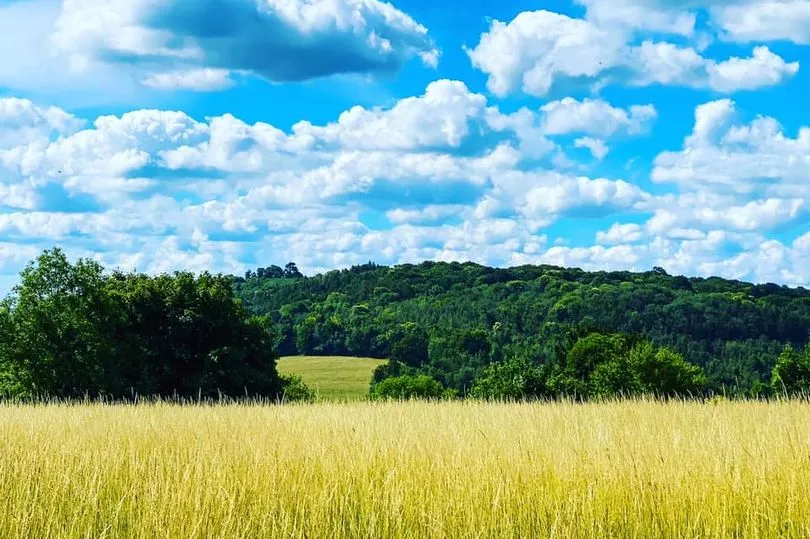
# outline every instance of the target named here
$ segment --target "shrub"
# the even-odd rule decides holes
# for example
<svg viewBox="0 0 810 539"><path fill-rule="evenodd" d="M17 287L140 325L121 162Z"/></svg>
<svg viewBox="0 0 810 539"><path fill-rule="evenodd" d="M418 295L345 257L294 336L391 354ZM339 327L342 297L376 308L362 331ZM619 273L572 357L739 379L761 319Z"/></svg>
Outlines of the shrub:
<svg viewBox="0 0 810 539"><path fill-rule="evenodd" d="M447 396L445 389L438 381L431 377L426 375L406 375L402 376L387 378L372 386L370 393L371 399L395 399L399 400L412 399L435 399Z"/></svg>
<svg viewBox="0 0 810 539"><path fill-rule="evenodd" d="M296 375L280 376L283 385L282 396L282 402L300 402L311 403L316 401L316 393L310 387L306 385L301 377Z"/></svg>

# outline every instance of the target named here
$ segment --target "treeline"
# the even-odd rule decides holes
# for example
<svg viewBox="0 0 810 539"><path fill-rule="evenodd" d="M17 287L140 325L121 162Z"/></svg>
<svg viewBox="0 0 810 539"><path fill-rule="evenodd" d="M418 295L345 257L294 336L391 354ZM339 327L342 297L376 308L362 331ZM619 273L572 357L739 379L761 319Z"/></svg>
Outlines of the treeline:
<svg viewBox="0 0 810 539"><path fill-rule="evenodd" d="M181 273L153 277L134 273L105 273L100 265L87 259L71 264L60 250L47 251L22 272L20 283L0 305L0 396L23 398L91 398L132 399L140 396L189 399L229 397L280 398L286 386L276 371L277 332L270 317L252 315L234 295L232 277Z"/></svg>
<svg viewBox="0 0 810 539"><path fill-rule="evenodd" d="M702 395L713 393L753 397L810 391L810 293L806 289L726 280L672 277L659 267L647 273L593 272L547 266L494 269L470 263L429 263L388 267L370 264L310 277L303 276L294 263L260 268L241 277L181 272L156 276L105 270L90 259L71 263L60 250L51 250L28 265L12 293L0 303L0 397L106 397L120 400L148 396L189 398L248 397L313 399L312 393L299 380L281 378L276 370L277 355L306 354L373 356L390 360L375 372L370 388L371 397L588 398L615 395Z"/></svg>
<svg viewBox="0 0 810 539"><path fill-rule="evenodd" d="M684 372L681 390L759 396L775 391L774 368L789 344L798 366L810 333L810 290L722 279L670 276L661 267L645 273L617 272L593 272L549 266L524 266L499 270L471 263L424 263L418 265L382 266L369 264L309 277L277 279L235 278L236 291L252 312L270 315L278 326L280 354L351 355L389 358L393 360L375 376L375 385L388 378L425 376L440 384L431 390L466 395L487 391L483 381L509 369L529 374L528 379L543 380L531 394L552 395L574 392L584 396L616 391L624 393L658 391L663 388L644 382L643 364L653 369L658 361ZM614 342L612 357L584 371L571 354L581 340L590 338L602 343L593 353ZM608 373L633 372L630 380L607 382Z"/></svg>

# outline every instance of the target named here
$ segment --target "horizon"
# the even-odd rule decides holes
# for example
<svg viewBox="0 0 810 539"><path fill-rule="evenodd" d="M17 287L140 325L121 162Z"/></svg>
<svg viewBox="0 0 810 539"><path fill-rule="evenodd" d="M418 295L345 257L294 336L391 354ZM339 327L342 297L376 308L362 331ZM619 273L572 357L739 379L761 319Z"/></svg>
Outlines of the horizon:
<svg viewBox="0 0 810 539"><path fill-rule="evenodd" d="M423 0L251 1L189 4L173 0L0 0L0 253L0 294L7 296L27 262L56 244L72 258L93 258L107 267L156 273L184 270L243 275L246 270L294 259L303 273L313 275L374 260L381 265L462 260L497 268L546 264L592 271L648 271L657 265L676 275L806 287L810 281L810 109L802 106L810 89L810 0L678 0L617 0L608 10L594 0L443 4Z"/></svg>
<svg viewBox="0 0 810 539"><path fill-rule="evenodd" d="M585 273L630 273L635 275L655 272L657 268L662 269L667 277L684 277L690 280L697 280L720 279L754 286L775 285L795 290L808 290L807 286L803 284L793 285L768 281L761 282L727 278L717 275L692 275L671 273L665 268L658 266L644 270L628 270L616 269L610 270L586 269L575 266L562 266L551 264L526 264L507 266L490 266L470 260L443 261L439 260L424 260L416 262L405 262L394 264L384 264L370 260L348 266L334 268L313 273L302 273L301 278L315 278L334 272L349 271L355 267L360 267L372 264L379 268L386 268L391 269L403 266L420 266L427 263L434 264L453 264L466 265L471 264L496 270L510 270L525 267L546 267L557 270L570 270L581 271ZM123 271L127 273L136 273L153 275L189 271L196 275L205 272L242 279L246 279L246 275L223 272L214 272L207 270L195 271L178 268L170 271L155 273L150 273L134 268L127 269L104 266L104 272ZM19 275L7 284L0 279L0 298L6 298L13 292L13 288L19 283ZM271 264L249 268L245 271L254 272L253 278L259 277L255 274L257 269L274 266L283 269L287 263L297 264L294 260L283 263ZM75 263L77 258L70 261Z"/></svg>

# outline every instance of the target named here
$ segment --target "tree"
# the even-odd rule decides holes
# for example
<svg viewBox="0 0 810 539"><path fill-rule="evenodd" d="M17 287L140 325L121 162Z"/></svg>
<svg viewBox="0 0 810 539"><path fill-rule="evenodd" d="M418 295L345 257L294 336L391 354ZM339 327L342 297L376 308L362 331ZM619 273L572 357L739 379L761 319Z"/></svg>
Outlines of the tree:
<svg viewBox="0 0 810 539"><path fill-rule="evenodd" d="M391 378L387 378L372 386L370 393L371 399L395 399L399 400L412 399L433 399L440 398L447 395L446 391L439 382L427 375L406 375Z"/></svg>
<svg viewBox="0 0 810 539"><path fill-rule="evenodd" d="M234 296L231 277L204 274L197 276L181 272L153 277L140 274L104 273L102 266L84 259L71 264L62 251L56 249L44 253L23 271L20 283L0 308L0 360L2 392L22 396L47 396L69 398L101 394L115 398L126 398L136 395L174 397L260 396L275 398L283 387L276 370L274 346L278 336L269 316L252 316Z"/></svg>
<svg viewBox="0 0 810 539"><path fill-rule="evenodd" d="M637 344L629 353L629 366L634 372L639 384L639 390L645 393L660 396L693 395L698 394L704 390L706 382L705 375L702 369L685 361L682 356L666 348L655 349L653 345L647 342Z"/></svg>
<svg viewBox="0 0 810 539"><path fill-rule="evenodd" d="M801 351L797 351L790 345L786 345L780 355L772 372L771 385L772 391L777 394L800 395L810 395L810 344Z"/></svg>
<svg viewBox="0 0 810 539"><path fill-rule="evenodd" d="M546 396L550 393L546 382L548 375L547 369L535 365L526 359L518 358L511 358L503 362L492 363L484 369L482 375L476 378L470 393L471 397L495 400L521 400Z"/></svg>
<svg viewBox="0 0 810 539"><path fill-rule="evenodd" d="M397 362L413 367L418 367L428 362L429 357L428 352L428 336L426 331L418 325L408 322L400 326L392 338L392 342L390 356L390 361Z"/></svg>
<svg viewBox="0 0 810 539"><path fill-rule="evenodd" d="M297 266L294 262L290 262L286 264L283 275L287 278L299 278L303 277Z"/></svg>
<svg viewBox="0 0 810 539"><path fill-rule="evenodd" d="M305 384L303 380L300 376L293 375L281 376L284 388L281 397L284 402L293 402L310 403L315 402L317 397L315 392Z"/></svg>

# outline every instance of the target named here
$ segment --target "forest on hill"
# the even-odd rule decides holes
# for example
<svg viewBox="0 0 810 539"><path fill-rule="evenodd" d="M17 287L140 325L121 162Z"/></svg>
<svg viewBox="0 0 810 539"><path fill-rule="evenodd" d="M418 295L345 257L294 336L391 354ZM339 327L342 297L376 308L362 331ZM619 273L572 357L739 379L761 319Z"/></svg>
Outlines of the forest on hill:
<svg viewBox="0 0 810 539"><path fill-rule="evenodd" d="M670 275L660 267L648 272L594 272L551 266L525 266L501 269L470 263L425 262L388 267L371 263L309 277L302 276L295 266L262 268L235 279L235 292L252 312L271 316L279 333L278 350L281 355L352 355L392 359L375 374L375 383L409 374L423 385L436 380L440 389L462 394L478 391L487 394L485 381L506 376L507 385L520 378L517 394L555 394L571 392L601 393L600 386L631 392L635 388L665 391L667 385L642 383L651 369L660 374L668 369L683 391L708 391L756 397L789 383L788 371L795 379L793 387L805 387L808 368L806 345L810 334L810 290L770 284L755 284L719 278L691 278ZM772 376L781 356L783 376L776 381Z"/></svg>

